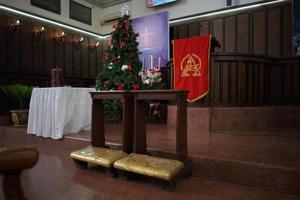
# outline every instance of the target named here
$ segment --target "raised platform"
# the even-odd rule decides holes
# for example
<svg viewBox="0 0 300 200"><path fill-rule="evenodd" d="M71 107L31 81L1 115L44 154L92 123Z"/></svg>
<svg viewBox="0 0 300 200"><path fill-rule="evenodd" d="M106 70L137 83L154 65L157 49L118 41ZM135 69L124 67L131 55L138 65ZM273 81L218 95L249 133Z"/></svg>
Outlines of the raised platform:
<svg viewBox="0 0 300 200"><path fill-rule="evenodd" d="M189 107L187 111L188 130L197 131L197 130L219 132L231 134L256 135L277 135L287 137L300 137L300 106L272 106L266 107L260 106L262 107L215 107L211 108ZM176 106L168 106L168 125L171 127L175 127L176 121Z"/></svg>
<svg viewBox="0 0 300 200"><path fill-rule="evenodd" d="M254 131L251 135L245 136L244 132L236 132L229 134L225 134L200 130L194 131L188 129L188 146L189 154L195 167L193 176L230 182L249 185L260 188L295 194L300 194L300 159L300 138L294 138L265 135L260 136ZM90 142L90 132L82 132L78 134L71 134L60 140L45 139L27 134L25 129L7 127L9 128L0 127L1 144L16 145L29 145L46 146L65 150L70 152L87 146ZM175 151L175 129L164 125L148 125L147 128L148 145L152 150L159 149L165 150L171 152ZM109 145L118 148L121 139L120 130L121 126L117 124L106 124L106 129L108 133L106 137Z"/></svg>

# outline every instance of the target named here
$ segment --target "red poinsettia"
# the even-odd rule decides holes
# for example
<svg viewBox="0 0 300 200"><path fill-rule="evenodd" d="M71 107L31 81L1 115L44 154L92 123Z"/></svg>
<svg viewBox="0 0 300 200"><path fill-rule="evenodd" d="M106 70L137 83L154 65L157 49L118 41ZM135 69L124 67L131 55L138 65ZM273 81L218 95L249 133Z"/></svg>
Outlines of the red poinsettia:
<svg viewBox="0 0 300 200"><path fill-rule="evenodd" d="M137 90L141 87L139 85L134 83L133 85L132 83L132 88L133 90Z"/></svg>
<svg viewBox="0 0 300 200"><path fill-rule="evenodd" d="M124 84L120 83L119 83L117 87L118 90L123 90L124 88Z"/></svg>
<svg viewBox="0 0 300 200"><path fill-rule="evenodd" d="M119 44L120 48L124 48L125 46L125 42L121 41Z"/></svg>

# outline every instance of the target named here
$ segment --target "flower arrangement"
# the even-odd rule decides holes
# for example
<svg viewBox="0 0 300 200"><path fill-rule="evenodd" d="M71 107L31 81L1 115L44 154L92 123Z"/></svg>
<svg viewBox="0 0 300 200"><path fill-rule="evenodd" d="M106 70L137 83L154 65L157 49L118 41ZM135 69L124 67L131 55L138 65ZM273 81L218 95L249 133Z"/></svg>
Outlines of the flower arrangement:
<svg viewBox="0 0 300 200"><path fill-rule="evenodd" d="M160 68L156 67L153 67L155 68L143 70L139 72L139 76L141 77L142 82L145 86L146 87L150 89L153 88L159 84L162 80L161 75Z"/></svg>

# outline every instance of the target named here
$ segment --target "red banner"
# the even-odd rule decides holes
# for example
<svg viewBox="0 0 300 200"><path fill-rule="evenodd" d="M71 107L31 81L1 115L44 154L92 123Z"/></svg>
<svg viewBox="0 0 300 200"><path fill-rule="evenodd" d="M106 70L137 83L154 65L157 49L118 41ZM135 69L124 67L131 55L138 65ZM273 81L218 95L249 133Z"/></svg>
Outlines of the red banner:
<svg viewBox="0 0 300 200"><path fill-rule="evenodd" d="M193 102L202 98L208 93L209 89L209 66L210 46L211 36L210 35L206 36L200 36L189 38L174 40L173 43L173 51L174 73L174 89L180 90L181 89L189 90L187 101L189 102Z"/></svg>

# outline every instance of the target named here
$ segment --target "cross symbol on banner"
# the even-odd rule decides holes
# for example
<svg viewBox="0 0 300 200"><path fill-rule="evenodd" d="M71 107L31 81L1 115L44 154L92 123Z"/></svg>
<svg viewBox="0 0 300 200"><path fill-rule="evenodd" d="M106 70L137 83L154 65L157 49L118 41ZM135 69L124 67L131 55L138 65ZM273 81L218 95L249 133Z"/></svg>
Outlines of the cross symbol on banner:
<svg viewBox="0 0 300 200"><path fill-rule="evenodd" d="M145 38L144 39L145 46L146 45L148 45L149 40L149 36L153 34L153 32L149 32L147 27L146 26L143 33L141 33L141 37Z"/></svg>

